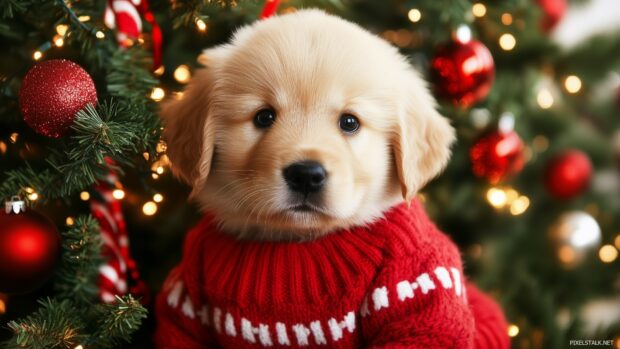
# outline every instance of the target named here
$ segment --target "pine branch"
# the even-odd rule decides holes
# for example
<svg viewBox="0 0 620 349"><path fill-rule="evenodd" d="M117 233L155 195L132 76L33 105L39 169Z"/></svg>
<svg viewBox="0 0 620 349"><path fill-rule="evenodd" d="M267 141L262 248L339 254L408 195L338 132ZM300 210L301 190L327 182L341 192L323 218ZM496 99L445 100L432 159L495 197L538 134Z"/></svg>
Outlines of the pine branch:
<svg viewBox="0 0 620 349"><path fill-rule="evenodd" d="M108 91L113 97L144 101L153 88L158 82L148 69L152 64L147 52L138 47L133 47L128 49L119 49L114 52L108 62L106 72L106 78Z"/></svg>
<svg viewBox="0 0 620 349"><path fill-rule="evenodd" d="M16 321L11 321L7 326L13 331L14 335L11 339L4 344L6 349L41 348L73 348L78 344L84 341L85 337L82 333L84 328L84 324L77 310L68 299L61 301L49 299L39 301L40 307L37 311L23 319Z"/></svg>
<svg viewBox="0 0 620 349"><path fill-rule="evenodd" d="M205 7L212 5L217 5L221 7L233 7L237 6L237 0L175 0L172 7L173 11L173 25L175 29L184 26L193 25L197 19L205 19L208 17L203 14Z"/></svg>
<svg viewBox="0 0 620 349"><path fill-rule="evenodd" d="M102 103L97 109L90 105L77 113L73 126L74 134L62 151L53 151L48 160L49 168L37 171L29 165L17 170L7 171L0 187L0 197L5 198L20 194L25 197L24 188L30 187L39 193L42 201L65 197L90 186L96 181L105 177L112 166L106 163L105 158L109 157L117 163L132 167L136 156L155 147L159 137L159 121L154 113L147 111L142 104L133 105L123 99L116 102ZM115 167L116 172L121 169Z"/></svg>
<svg viewBox="0 0 620 349"><path fill-rule="evenodd" d="M63 246L62 263L56 274L55 285L59 298L73 299L77 303L85 304L93 301L96 297L98 293L97 281L98 273L98 269L102 262L101 251L101 245L102 243L98 224L92 216L81 216L76 219L74 226L62 234Z"/></svg>
<svg viewBox="0 0 620 349"><path fill-rule="evenodd" d="M70 19L72 23L80 28L85 32L92 36L95 36L97 30L80 21L77 15L67 4L64 0L56 0L56 4L63 9L63 10Z"/></svg>
<svg viewBox="0 0 620 349"><path fill-rule="evenodd" d="M100 313L98 318L96 331L93 338L98 345L103 348L110 348L118 346L119 343L123 341L129 342L132 333L136 331L147 316L147 310L135 299L130 295L120 297L117 296L117 303L101 305L97 308Z"/></svg>
<svg viewBox="0 0 620 349"><path fill-rule="evenodd" d="M0 4L0 12L3 18L13 18L17 14L25 12L28 6L32 5L35 1L29 0L3 0Z"/></svg>

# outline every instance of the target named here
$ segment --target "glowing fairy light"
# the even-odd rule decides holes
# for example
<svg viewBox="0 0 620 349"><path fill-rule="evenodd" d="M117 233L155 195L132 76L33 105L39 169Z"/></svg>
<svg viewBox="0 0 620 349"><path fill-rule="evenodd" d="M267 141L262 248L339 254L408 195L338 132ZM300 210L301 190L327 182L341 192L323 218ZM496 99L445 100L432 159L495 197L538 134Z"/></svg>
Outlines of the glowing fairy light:
<svg viewBox="0 0 620 349"><path fill-rule="evenodd" d="M543 109L548 109L552 107L554 103L554 99L553 96L549 90L545 88L543 88L538 92L537 97L537 102L539 106Z"/></svg>
<svg viewBox="0 0 620 349"><path fill-rule="evenodd" d="M510 33L506 33L502 35L501 35L499 39L499 44L502 49L506 51L510 51L514 49L516 45L516 41L515 37L511 34Z"/></svg>
<svg viewBox="0 0 620 349"><path fill-rule="evenodd" d="M580 78L574 75L569 75L565 80L564 85L567 91L572 94L576 93L580 91L582 86L582 83Z"/></svg>
<svg viewBox="0 0 620 349"><path fill-rule="evenodd" d="M190 80L191 74L189 67L186 65L179 65L175 70L173 74L176 81L180 83L186 83Z"/></svg>
<svg viewBox="0 0 620 349"><path fill-rule="evenodd" d="M154 87L152 91L150 97L153 100L157 102L163 100L163 99L165 96L165 92L162 88L158 87Z"/></svg>
<svg viewBox="0 0 620 349"><path fill-rule="evenodd" d="M413 23L419 22L421 20L422 14L420 10L415 8L412 9L408 11L408 19Z"/></svg>
<svg viewBox="0 0 620 349"><path fill-rule="evenodd" d="M142 210L144 214L145 215L150 216L154 215L157 211L158 208L156 203L152 201L148 201L143 205Z"/></svg>
<svg viewBox="0 0 620 349"><path fill-rule="evenodd" d="M616 260L618 256L618 251L615 247L615 246L609 244L601 247L599 251L599 257L602 262L606 263L610 263Z"/></svg>
<svg viewBox="0 0 620 349"><path fill-rule="evenodd" d="M475 3L472 7L472 12L474 16L480 18L480 17L484 17L486 15L487 9L485 5L481 3Z"/></svg>
<svg viewBox="0 0 620 349"><path fill-rule="evenodd" d="M90 198L90 193L87 191L82 191L80 194L80 199L83 201L88 201Z"/></svg>
<svg viewBox="0 0 620 349"><path fill-rule="evenodd" d="M112 196L116 199L118 200L122 200L125 196L125 191L122 189L116 189L112 192Z"/></svg>

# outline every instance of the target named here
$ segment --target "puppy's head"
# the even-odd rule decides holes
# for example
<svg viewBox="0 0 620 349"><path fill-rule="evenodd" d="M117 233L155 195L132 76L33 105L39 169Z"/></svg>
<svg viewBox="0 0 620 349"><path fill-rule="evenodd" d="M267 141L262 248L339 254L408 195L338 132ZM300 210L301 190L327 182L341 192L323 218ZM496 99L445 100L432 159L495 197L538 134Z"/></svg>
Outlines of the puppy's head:
<svg viewBox="0 0 620 349"><path fill-rule="evenodd" d="M206 51L206 67L196 73L182 99L170 102L163 108L170 159L177 174L193 186L193 195L205 208L214 212L226 229L253 238L275 239L290 238L310 238L334 229L367 223L398 202L411 199L418 189L441 170L448 160L454 132L448 122L435 111L435 103L423 81L396 50L384 41L353 24L316 10L310 10L264 20L238 30L231 43Z"/></svg>

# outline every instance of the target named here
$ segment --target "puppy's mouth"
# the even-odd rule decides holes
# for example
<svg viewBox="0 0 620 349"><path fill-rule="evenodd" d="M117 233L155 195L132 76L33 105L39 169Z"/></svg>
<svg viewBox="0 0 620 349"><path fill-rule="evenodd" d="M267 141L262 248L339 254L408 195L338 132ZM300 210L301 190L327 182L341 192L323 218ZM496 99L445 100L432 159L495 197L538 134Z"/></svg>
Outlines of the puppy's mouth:
<svg viewBox="0 0 620 349"><path fill-rule="evenodd" d="M299 213L327 215L327 212L322 208L307 202L303 202L303 203L295 205L292 206L286 209L285 208L285 212L290 213Z"/></svg>

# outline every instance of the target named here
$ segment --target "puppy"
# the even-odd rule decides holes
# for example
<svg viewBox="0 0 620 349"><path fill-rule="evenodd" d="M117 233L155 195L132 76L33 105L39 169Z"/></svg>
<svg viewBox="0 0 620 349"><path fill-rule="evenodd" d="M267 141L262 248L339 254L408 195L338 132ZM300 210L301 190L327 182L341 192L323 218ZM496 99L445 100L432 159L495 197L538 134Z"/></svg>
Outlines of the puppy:
<svg viewBox="0 0 620 349"><path fill-rule="evenodd" d="M459 255L454 245L430 223L419 204L411 202L416 192L446 166L455 134L448 121L438 113L424 81L395 48L356 25L316 10L306 10L261 21L238 30L230 43L206 50L205 68L196 73L181 100L171 101L162 108L169 156L176 174L192 186L191 196L200 203L206 217L187 237L183 261L171 274L157 303L159 325L155 342L162 348L207 348L310 347L469 348L474 345L496 349L507 348L503 316L495 304L472 287L464 285ZM478 310L469 308L475 302L493 323L491 330L479 331L484 322L474 325ZM480 332L493 335L491 339L479 337Z"/></svg>

